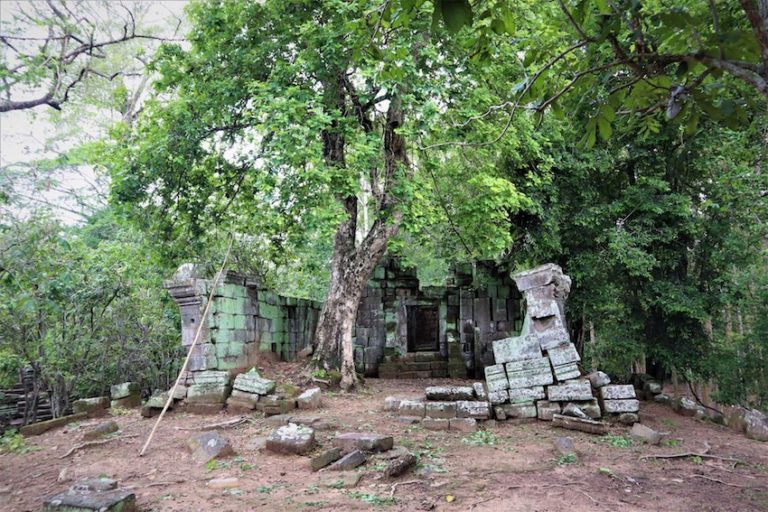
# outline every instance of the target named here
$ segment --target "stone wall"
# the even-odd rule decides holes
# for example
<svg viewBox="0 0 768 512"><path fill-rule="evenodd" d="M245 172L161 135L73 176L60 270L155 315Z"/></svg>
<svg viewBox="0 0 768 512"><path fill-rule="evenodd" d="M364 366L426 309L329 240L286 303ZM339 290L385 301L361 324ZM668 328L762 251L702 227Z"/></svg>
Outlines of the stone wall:
<svg viewBox="0 0 768 512"><path fill-rule="evenodd" d="M415 270L402 267L397 260L387 259L377 268L362 294L353 335L356 368L367 376L431 377L483 375L484 366L493 364L492 341L519 332L522 327L521 297L511 279L489 262L454 266L445 287L421 287ZM189 365L189 371L229 370L251 366L258 351L274 352L283 360L293 360L301 349L311 344L322 303L283 296L263 288L257 278L230 271L226 272L216 290L206 318L201 318L213 281L200 273L198 266L183 265L165 286L180 308L182 345L191 347L200 321L203 326Z"/></svg>

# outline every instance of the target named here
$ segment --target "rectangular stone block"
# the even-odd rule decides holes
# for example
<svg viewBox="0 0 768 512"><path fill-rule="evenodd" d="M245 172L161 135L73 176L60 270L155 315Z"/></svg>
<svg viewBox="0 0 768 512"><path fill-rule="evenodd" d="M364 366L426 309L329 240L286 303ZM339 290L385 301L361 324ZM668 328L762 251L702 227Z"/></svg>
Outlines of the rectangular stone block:
<svg viewBox="0 0 768 512"><path fill-rule="evenodd" d="M505 365L510 389L522 388L547 385L552 384L554 381L549 361L546 357L537 357L537 358L511 362Z"/></svg>
<svg viewBox="0 0 768 512"><path fill-rule="evenodd" d="M428 430L449 430L450 420L437 418L426 417L421 420L421 426Z"/></svg>
<svg viewBox="0 0 768 512"><path fill-rule="evenodd" d="M472 401L456 401L457 409L457 417L462 418L488 419L490 416L490 407L488 402Z"/></svg>
<svg viewBox="0 0 768 512"><path fill-rule="evenodd" d="M600 388L600 397L607 400L611 400L632 399L636 398L634 386L630 385L608 385Z"/></svg>
<svg viewBox="0 0 768 512"><path fill-rule="evenodd" d="M444 401L467 400L472 400L474 397L474 389L470 386L430 386L425 389L425 392L427 400Z"/></svg>
<svg viewBox="0 0 768 512"><path fill-rule="evenodd" d="M554 368L555 367L564 365L571 363L579 362L580 358L578 352L573 344L569 343L569 344L552 348L548 350L547 354Z"/></svg>
<svg viewBox="0 0 768 512"><path fill-rule="evenodd" d="M257 372L240 373L235 379L234 385L234 389L250 393L253 393L261 395L266 395L272 392L275 388L275 382L268 379L261 378Z"/></svg>
<svg viewBox="0 0 768 512"><path fill-rule="evenodd" d="M427 402L425 405L425 413L427 417L438 419L443 419L456 418L457 410L456 402Z"/></svg>
<svg viewBox="0 0 768 512"><path fill-rule="evenodd" d="M537 409L535 404L531 403L532 404L508 404L501 406L504 410L507 419L532 418L537 418Z"/></svg>
<svg viewBox="0 0 768 512"><path fill-rule="evenodd" d="M524 292L533 288L541 287L552 283L556 275L561 276L563 271L558 265L550 263L528 270L513 274L511 278L515 281L517 288L520 292Z"/></svg>
<svg viewBox="0 0 768 512"><path fill-rule="evenodd" d="M629 412L632 413L639 411L639 400L635 399L628 399L624 400L601 400L603 412L612 414Z"/></svg>
<svg viewBox="0 0 768 512"><path fill-rule="evenodd" d="M545 400L541 400L536 402L537 410L537 416L539 420L548 421L552 421L554 414L560 414L561 410L561 405L556 402L552 402Z"/></svg>
<svg viewBox="0 0 768 512"><path fill-rule="evenodd" d="M562 382L580 377L581 373L576 362L554 367L553 370L556 378L558 382Z"/></svg>
<svg viewBox="0 0 768 512"><path fill-rule="evenodd" d="M497 365L488 366L484 368L487 386L490 392L500 391L508 389L509 386L506 372L503 364L495 364Z"/></svg>
<svg viewBox="0 0 768 512"><path fill-rule="evenodd" d="M608 426L603 422L572 417L559 414L555 414L553 417L553 425L562 428L600 435L608 432Z"/></svg>
<svg viewBox="0 0 768 512"><path fill-rule="evenodd" d="M587 380L576 380L557 385L547 387L547 392L549 401L584 401L593 399L590 382Z"/></svg>
<svg viewBox="0 0 768 512"><path fill-rule="evenodd" d="M516 404L532 403L538 400L546 398L545 392L543 386L535 386L537 387L513 389L509 390L509 399L511 403Z"/></svg>
<svg viewBox="0 0 768 512"><path fill-rule="evenodd" d="M527 335L525 336L512 337L494 341L492 343L495 361L497 364L528 359L536 359L542 356L539 342L535 336Z"/></svg>
<svg viewBox="0 0 768 512"><path fill-rule="evenodd" d="M501 390L497 391L493 391L488 394L488 400L492 405L496 405L503 404L509 401L509 395L507 390Z"/></svg>
<svg viewBox="0 0 768 512"><path fill-rule="evenodd" d="M399 416L418 417L425 417L425 406L424 402L417 401L413 400L401 400L399 405L398 412Z"/></svg>

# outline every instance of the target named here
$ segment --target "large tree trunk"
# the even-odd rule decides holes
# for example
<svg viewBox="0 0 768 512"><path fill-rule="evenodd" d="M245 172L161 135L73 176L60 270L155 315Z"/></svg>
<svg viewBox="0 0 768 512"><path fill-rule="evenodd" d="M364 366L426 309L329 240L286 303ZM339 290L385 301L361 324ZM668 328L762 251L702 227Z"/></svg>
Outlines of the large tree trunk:
<svg viewBox="0 0 768 512"><path fill-rule="evenodd" d="M399 101L392 100L388 111L383 140L384 179L385 189L377 197L377 217L360 244L356 246L358 199L354 194L340 199L346 213L346 218L338 227L335 235L328 294L319 318L314 341L315 348L314 363L326 369L339 369L341 373L341 388L351 390L357 383L352 334L359 302L364 288L379 261L386 251L387 243L398 231L403 215L397 208L397 202L391 192L398 166L407 163L404 140L395 130L402 125L403 115ZM325 158L327 163L340 167L345 167L343 134L331 131L323 133Z"/></svg>

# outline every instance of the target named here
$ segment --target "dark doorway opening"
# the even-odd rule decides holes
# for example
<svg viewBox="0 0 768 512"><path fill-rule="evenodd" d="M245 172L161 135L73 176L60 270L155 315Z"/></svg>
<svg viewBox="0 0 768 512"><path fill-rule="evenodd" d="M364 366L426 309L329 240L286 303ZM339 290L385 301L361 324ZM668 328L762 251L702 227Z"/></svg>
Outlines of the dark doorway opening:
<svg viewBox="0 0 768 512"><path fill-rule="evenodd" d="M407 312L407 330L408 352L439 351L439 321L438 308L435 306L409 306Z"/></svg>

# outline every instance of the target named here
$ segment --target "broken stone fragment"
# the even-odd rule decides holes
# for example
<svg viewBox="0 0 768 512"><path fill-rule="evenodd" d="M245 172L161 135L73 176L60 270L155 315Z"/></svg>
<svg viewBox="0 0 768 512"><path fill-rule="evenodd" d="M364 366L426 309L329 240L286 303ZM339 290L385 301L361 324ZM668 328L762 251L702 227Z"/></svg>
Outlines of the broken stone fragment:
<svg viewBox="0 0 768 512"><path fill-rule="evenodd" d="M87 478L89 479L82 480L74 484L71 488L78 491L95 491L100 492L117 489L117 481L109 478Z"/></svg>
<svg viewBox="0 0 768 512"><path fill-rule="evenodd" d="M296 400L282 398L276 395L268 395L260 398L256 406L256 410L263 412L265 415L269 416L282 414L286 414L296 408Z"/></svg>
<svg viewBox="0 0 768 512"><path fill-rule="evenodd" d="M608 385L600 388L599 392L602 399L609 400L636 399L635 388L631 385Z"/></svg>
<svg viewBox="0 0 768 512"><path fill-rule="evenodd" d="M108 512L137 512L135 494L127 490L112 490L100 492L71 490L55 495L47 499L44 503L43 512L65 511L70 512L85 512L89 511Z"/></svg>
<svg viewBox="0 0 768 512"><path fill-rule="evenodd" d="M214 478L208 481L206 484L207 487L215 489L226 489L235 488L239 487L240 483L239 479L235 477L222 477L218 478Z"/></svg>
<svg viewBox="0 0 768 512"><path fill-rule="evenodd" d="M266 449L274 453L290 455L294 454L299 455L305 454L312 450L315 444L315 433L313 429L309 427L297 425L293 423L289 423L288 425L279 427L273 431L267 439L266 444Z"/></svg>
<svg viewBox="0 0 768 512"><path fill-rule="evenodd" d="M554 447L559 454L563 456L575 456L576 453L573 441L570 437L555 437L553 440Z"/></svg>
<svg viewBox="0 0 768 512"><path fill-rule="evenodd" d="M187 445L192 453L192 457L197 463L205 464L213 459L233 455L234 451L230 443L225 439L216 431L212 431L196 435L188 440Z"/></svg>
<svg viewBox="0 0 768 512"><path fill-rule="evenodd" d="M226 402L228 410L234 410L251 411L256 408L259 400L259 395L254 393L250 393L234 389L229 397L228 397Z"/></svg>
<svg viewBox="0 0 768 512"><path fill-rule="evenodd" d="M685 397L678 398L671 401L672 407L674 411L681 415L686 416L695 416L697 411L700 409L700 406L693 401Z"/></svg>
<svg viewBox="0 0 768 512"><path fill-rule="evenodd" d="M632 425L638 422L639 418L638 414L634 413L620 413L617 419L619 423L626 425Z"/></svg>
<svg viewBox="0 0 768 512"><path fill-rule="evenodd" d="M659 395L662 391L662 384L657 381L649 381L644 384L643 389L646 393L653 395Z"/></svg>
<svg viewBox="0 0 768 512"><path fill-rule="evenodd" d="M663 405L670 405L672 402L672 397L663 393L654 396L654 401Z"/></svg>
<svg viewBox="0 0 768 512"><path fill-rule="evenodd" d="M640 423L635 423L630 430L630 436L635 439L652 445L658 445L663 437L662 434L647 426Z"/></svg>
<svg viewBox="0 0 768 512"><path fill-rule="evenodd" d="M275 387L275 382L271 380L262 378L254 367L248 372L239 374L235 379L233 386L236 389L247 392L262 395L266 395L274 391Z"/></svg>
<svg viewBox="0 0 768 512"><path fill-rule="evenodd" d="M503 406L495 406L493 409L494 416L497 420L502 421L506 420L507 419L506 414L506 412Z"/></svg>
<svg viewBox="0 0 768 512"><path fill-rule="evenodd" d="M168 399L168 392L155 392L145 403L144 405L151 408L162 409L165 405ZM171 409L173 405L173 401L171 401L170 407Z"/></svg>
<svg viewBox="0 0 768 512"><path fill-rule="evenodd" d="M589 417L593 419L597 419L601 418L602 414L601 409L599 403L597 399L594 399L586 401L570 402L577 406L580 409Z"/></svg>
<svg viewBox="0 0 768 512"><path fill-rule="evenodd" d="M386 411L398 411L402 399L397 397L389 396L385 398L383 410Z"/></svg>
<svg viewBox="0 0 768 512"><path fill-rule="evenodd" d="M548 387L547 392L549 401L583 401L593 399L591 385L588 380L576 380Z"/></svg>
<svg viewBox="0 0 768 512"><path fill-rule="evenodd" d="M365 463L366 459L365 454L359 450L353 450L342 457L329 466L328 469L332 471L345 471L353 469Z"/></svg>
<svg viewBox="0 0 768 512"><path fill-rule="evenodd" d="M335 447L324 450L311 458L310 461L310 465L313 471L317 471L336 461L342 457L342 453L341 449L337 447Z"/></svg>
<svg viewBox="0 0 768 512"><path fill-rule="evenodd" d="M321 391L319 387L318 387L308 389L298 396L296 401L299 409L310 410L318 409L321 404Z"/></svg>
<svg viewBox="0 0 768 512"><path fill-rule="evenodd" d="M768 441L768 416L757 410L753 409L743 415L745 426L745 433L748 438L760 441Z"/></svg>
<svg viewBox="0 0 768 512"><path fill-rule="evenodd" d="M571 279L564 274L561 267L553 263L549 263L532 269L516 273L511 276L515 282L518 290L522 292L552 284L557 288L562 290L560 294L564 299L570 289Z"/></svg>
<svg viewBox="0 0 768 512"><path fill-rule="evenodd" d="M568 403L563 409L562 414L568 416L584 419L589 419L589 416L580 408L572 403Z"/></svg>
<svg viewBox="0 0 768 512"><path fill-rule="evenodd" d="M341 472L334 474L321 477L320 484L321 486L334 489L347 488L355 488L364 475L360 472Z"/></svg>
<svg viewBox="0 0 768 512"><path fill-rule="evenodd" d="M341 449L345 453L355 450L374 452L382 452L392 449L394 442L393 437L376 433L371 433L349 432L340 434L333 439L333 444Z"/></svg>
<svg viewBox="0 0 768 512"><path fill-rule="evenodd" d="M118 424L114 421L109 421L99 425L83 434L83 439L87 441L88 440L94 440L113 433L119 430Z"/></svg>
<svg viewBox="0 0 768 512"><path fill-rule="evenodd" d="M425 392L427 400L439 401L474 400L474 389L469 386L430 386L425 389Z"/></svg>
<svg viewBox="0 0 768 512"><path fill-rule="evenodd" d="M487 419L490 417L490 406L488 402L472 401L456 401L457 413L457 417L462 418Z"/></svg>
<svg viewBox="0 0 768 512"><path fill-rule="evenodd" d="M601 371L597 371L590 373L587 377L593 387L598 389L611 383L610 377L605 373Z"/></svg>

